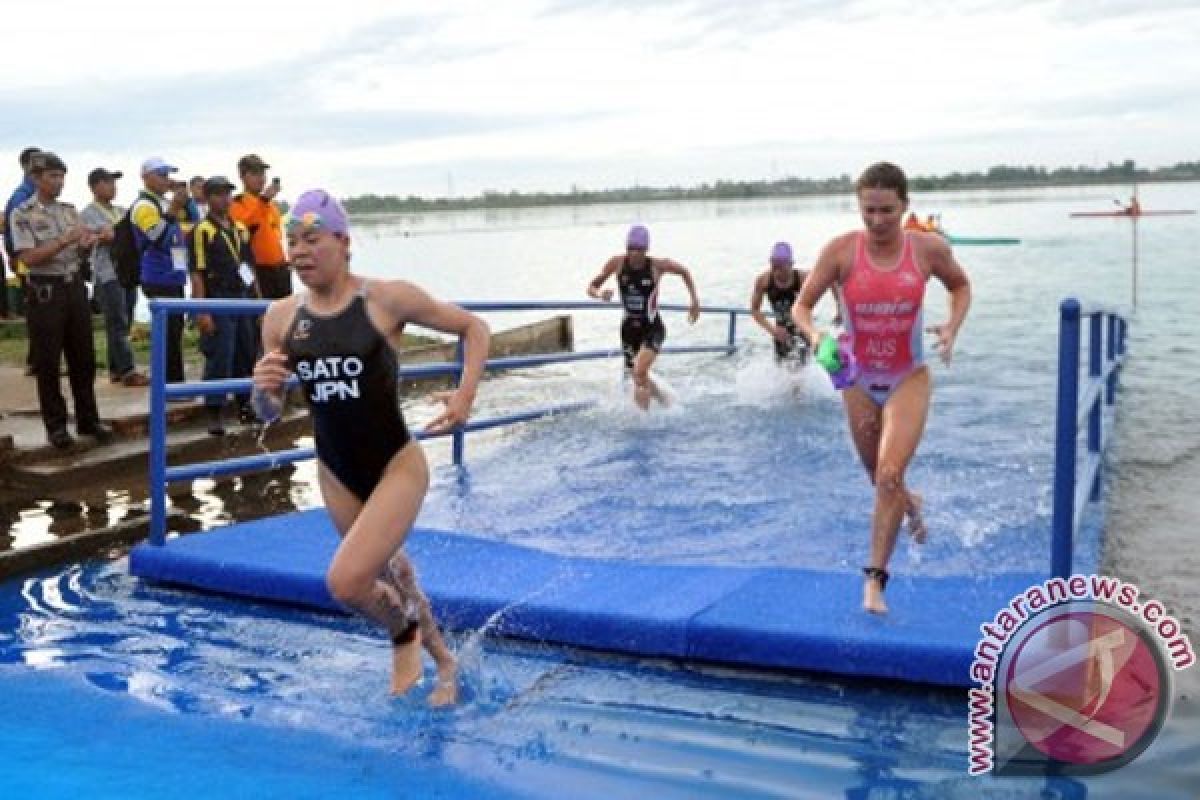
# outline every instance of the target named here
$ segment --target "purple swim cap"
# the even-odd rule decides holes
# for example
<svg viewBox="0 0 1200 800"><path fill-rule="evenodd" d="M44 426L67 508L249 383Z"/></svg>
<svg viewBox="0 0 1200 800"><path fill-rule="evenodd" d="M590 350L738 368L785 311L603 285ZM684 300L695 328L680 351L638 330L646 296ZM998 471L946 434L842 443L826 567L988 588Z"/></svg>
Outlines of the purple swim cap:
<svg viewBox="0 0 1200 800"><path fill-rule="evenodd" d="M348 233L348 217L338 200L322 189L313 189L305 192L298 198L290 210L287 225L289 230L295 227L314 228L344 235Z"/></svg>
<svg viewBox="0 0 1200 800"><path fill-rule="evenodd" d="M647 228L642 225L634 225L629 230L626 241L626 245L627 249L648 249L649 245L649 233Z"/></svg>
<svg viewBox="0 0 1200 800"><path fill-rule="evenodd" d="M787 264L789 265L794 263L792 249L789 243L780 241L773 246L770 256L770 262L773 264Z"/></svg>

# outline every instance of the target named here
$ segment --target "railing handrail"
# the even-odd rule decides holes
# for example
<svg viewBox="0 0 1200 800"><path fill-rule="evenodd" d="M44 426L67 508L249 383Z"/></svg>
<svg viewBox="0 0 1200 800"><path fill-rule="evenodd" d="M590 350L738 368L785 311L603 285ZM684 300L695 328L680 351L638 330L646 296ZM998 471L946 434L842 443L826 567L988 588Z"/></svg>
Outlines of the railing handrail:
<svg viewBox="0 0 1200 800"><path fill-rule="evenodd" d="M149 300L149 310L165 309L170 313L197 313L214 312L238 314L258 314L264 312L272 301L253 299L199 299L153 298ZM605 302L593 300L565 301L466 301L454 303L469 311L485 313L490 312L549 310L598 310L619 311L624 309L618 301ZM754 313L750 309L732 306L702 306L700 308L701 313L730 314L749 316ZM658 305L659 311L683 312L690 311L690 305L667 303Z"/></svg>
<svg viewBox="0 0 1200 800"><path fill-rule="evenodd" d="M172 314L207 313L237 315L262 314L271 302L267 300L235 299L153 299L149 301L151 315L150 462L149 468L151 501L150 542L163 545L166 532L166 484L170 482L270 468L314 457L312 448L294 448L276 453L198 463L168 468L166 462L166 399L243 392L253 387L249 378L165 384L163 379L166 367L166 317ZM448 434L452 440L452 459L457 466L463 463L466 433L589 408L591 403L565 403L487 419L474 420ZM533 301L529 302L471 301L457 304L465 309L481 312L548 310L584 310L623 311L621 304L596 301ZM593 359L620 357L620 348L591 351L492 358L485 363L489 372ZM736 317L752 314L748 309L724 306L700 306L700 313L729 315L727 342L722 345L699 345L662 348L661 353L730 353L735 351ZM461 340L456 347L456 361L402 365L398 370L400 377L456 376L456 384L461 378L465 362ZM660 311L691 311L688 305L667 304L658 306ZM299 383L293 378L289 386Z"/></svg>
<svg viewBox="0 0 1200 800"><path fill-rule="evenodd" d="M1060 305L1058 388L1055 441L1056 445L1053 492L1051 572L1055 577L1067 578L1072 572L1074 543L1087 503L1099 500L1102 484L1103 455L1109 441L1103 423L1104 407L1115 407L1117 379L1126 356L1127 317L1114 308L1095 304L1085 307L1076 298L1066 298ZM1081 401L1079 383L1081 320L1088 318L1088 377ZM1077 454L1079 430L1087 422L1087 452L1082 479L1077 474Z"/></svg>

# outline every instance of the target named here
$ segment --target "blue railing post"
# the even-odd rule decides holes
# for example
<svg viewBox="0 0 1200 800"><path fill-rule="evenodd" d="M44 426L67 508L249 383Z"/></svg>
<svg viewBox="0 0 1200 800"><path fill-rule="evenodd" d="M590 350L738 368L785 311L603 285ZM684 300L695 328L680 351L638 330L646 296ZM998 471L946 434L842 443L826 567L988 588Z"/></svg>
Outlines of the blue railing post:
<svg viewBox="0 0 1200 800"><path fill-rule="evenodd" d="M736 312L732 311L729 314L728 336L727 343L731 351L735 348L736 324L737 316Z"/></svg>
<svg viewBox="0 0 1200 800"><path fill-rule="evenodd" d="M1117 352L1118 356L1124 356L1126 352L1127 319L1121 318L1118 325Z"/></svg>
<svg viewBox="0 0 1200 800"><path fill-rule="evenodd" d="M1118 315L1114 312L1106 315L1107 324L1105 348L1106 352L1105 367L1106 372L1115 361L1117 356L1117 335L1119 320ZM1114 368L1109 374L1106 385L1106 395L1105 399L1106 405L1113 406L1115 402L1118 369Z"/></svg>
<svg viewBox="0 0 1200 800"><path fill-rule="evenodd" d="M1078 384L1080 329L1080 304L1075 298L1067 298L1060 304L1059 371L1055 437L1056 447L1053 494L1052 527L1052 574L1057 577L1067 578L1071 575L1073 543L1077 421L1078 413Z"/></svg>
<svg viewBox="0 0 1200 800"><path fill-rule="evenodd" d="M166 441L165 379L166 375L166 346L168 311L151 300L150 406L149 430L150 434L150 472L149 479L150 501L150 543L157 545L164 545L166 533Z"/></svg>
<svg viewBox="0 0 1200 800"><path fill-rule="evenodd" d="M1088 365L1089 387L1100 380L1103 368L1103 314L1098 312L1089 316L1089 358ZM1087 444L1089 454L1099 454L1103 448L1103 405L1101 396L1097 391L1088 411L1088 424ZM1089 499L1094 502L1099 499L1099 491L1101 483L1101 468L1097 467L1094 481L1089 490Z"/></svg>
<svg viewBox="0 0 1200 800"><path fill-rule="evenodd" d="M455 466L462 466L465 454L465 440L466 432L461 426L453 431L452 438L452 459ZM457 369L454 380L456 389L461 385L465 361L465 347L461 337L456 344L455 358Z"/></svg>

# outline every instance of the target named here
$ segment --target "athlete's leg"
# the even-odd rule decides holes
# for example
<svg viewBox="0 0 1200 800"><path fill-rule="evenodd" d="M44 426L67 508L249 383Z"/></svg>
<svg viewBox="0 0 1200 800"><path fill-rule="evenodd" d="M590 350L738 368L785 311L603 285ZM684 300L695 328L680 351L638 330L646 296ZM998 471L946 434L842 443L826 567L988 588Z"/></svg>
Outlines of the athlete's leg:
<svg viewBox="0 0 1200 800"><path fill-rule="evenodd" d="M847 416L848 425L857 453L869 479L874 484L880 437L882 410L865 390L858 386L851 386L842 392L842 397Z"/></svg>
<svg viewBox="0 0 1200 800"><path fill-rule="evenodd" d="M411 561L401 548L390 560L386 574L389 580L407 595L416 598L420 620L421 642L434 660L438 672L437 684L429 697L429 703L434 706L445 706L456 702L458 698L458 669L457 660L446 644L434 617L427 597L419 586Z"/></svg>
<svg viewBox="0 0 1200 800"><path fill-rule="evenodd" d="M658 355L657 351L644 345L638 351L635 361L633 374L635 385L635 402L644 410L648 409L651 398L656 399L665 405L667 401L660 389L650 376L649 372Z"/></svg>
<svg viewBox="0 0 1200 800"><path fill-rule="evenodd" d="M871 482L875 487L882 421L882 407L862 386L853 386L843 392L843 400L857 452ZM918 542L923 542L925 537L925 526L921 515L922 497L918 493L908 492L905 512L908 516L910 532ZM887 397L894 396L894 392Z"/></svg>
<svg viewBox="0 0 1200 800"><path fill-rule="evenodd" d="M338 601L356 610L385 627L393 638L393 692L399 693L407 690L420 678L422 631L411 629L414 624L420 625L422 595L408 587L393 585L383 577L387 564L403 543L422 503L428 483L428 469L421 448L414 441L393 457L371 497L364 504L322 465L319 470L319 480L326 505L343 538L328 570L327 583L331 593Z"/></svg>
<svg viewBox="0 0 1200 800"><path fill-rule="evenodd" d="M931 383L928 369L923 367L906 376L894 390L882 410L880 435L875 474L876 496L872 524L872 537L868 568L886 570L895 546L898 530L903 517L913 503L903 481L905 472L921 440L927 418L931 391ZM873 612L886 613L887 607L883 599L882 582L878 577L867 576L864 590L864 607Z"/></svg>

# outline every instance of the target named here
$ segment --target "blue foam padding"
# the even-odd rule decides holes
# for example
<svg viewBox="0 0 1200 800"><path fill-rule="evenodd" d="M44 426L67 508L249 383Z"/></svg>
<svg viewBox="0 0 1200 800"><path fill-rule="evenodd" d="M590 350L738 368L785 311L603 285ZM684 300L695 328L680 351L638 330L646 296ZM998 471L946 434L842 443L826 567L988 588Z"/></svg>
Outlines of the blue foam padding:
<svg viewBox="0 0 1200 800"><path fill-rule="evenodd" d="M886 593L892 612L884 618L863 613L859 573L780 568L657 565L565 556L460 534L416 529L406 545L441 622L451 629L475 629L503 609L489 630L498 633L556 643L651 656L664 656L768 668L806 669L947 685L969 686L969 667L981 624L990 620L1013 596L1047 576L1009 573L990 578L972 576L896 576ZM140 545L131 554L131 572L143 578L260 599L338 610L324 585L324 573L338 541L324 510L315 510L232 525L215 531L172 539L164 546Z"/></svg>

